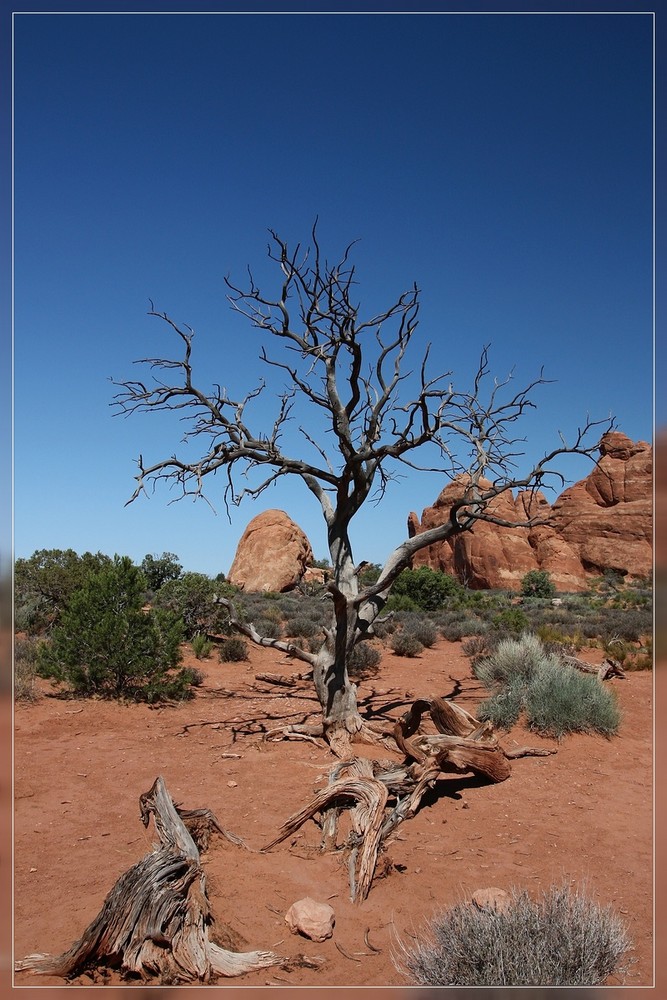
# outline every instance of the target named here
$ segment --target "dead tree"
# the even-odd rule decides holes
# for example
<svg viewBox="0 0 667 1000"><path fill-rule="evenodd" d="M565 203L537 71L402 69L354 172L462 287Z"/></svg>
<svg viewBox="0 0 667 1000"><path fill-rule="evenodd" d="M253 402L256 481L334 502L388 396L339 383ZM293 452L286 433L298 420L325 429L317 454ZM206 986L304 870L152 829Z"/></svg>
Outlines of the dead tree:
<svg viewBox="0 0 667 1000"><path fill-rule="evenodd" d="M239 953L225 950L208 937L212 919L206 892L205 876L200 861L200 847L204 849L213 830L240 846L242 841L222 828L209 810L181 810L174 805L162 778L158 777L150 790L140 796L141 819L146 827L153 815L159 842L149 854L120 877L106 899L100 913L68 951L59 956L31 955L16 964L16 971L29 971L68 978L97 965L116 967L126 976L157 977L163 983L207 983L219 976L235 977L260 968L282 964L285 960L269 951Z"/></svg>
<svg viewBox="0 0 667 1000"><path fill-rule="evenodd" d="M176 487L177 497L203 498L206 478L222 472L226 510L248 497L256 498L286 476L298 477L322 509L332 569L327 588L331 603L331 620L318 651L313 653L258 634L250 625L242 629L251 640L289 653L310 665L322 710L322 722L309 732L324 735L337 753L348 753L350 736L368 734L357 708L356 689L348 675L348 661L356 645L373 634L373 623L381 616L393 582L420 549L472 529L478 519L509 527L535 525L537 519L507 522L493 513L493 500L507 491L541 489L554 476L562 483L557 464L564 454L594 455L600 443L589 436L603 422L587 420L567 444L564 437L536 463L520 470L523 444L514 426L533 404L532 392L546 382L543 373L519 390L513 388L512 377L493 379L485 346L471 388L455 389L450 372L429 374L429 346L412 372L406 367L418 324L419 290L415 284L384 311L363 319L355 297L355 268L349 262L352 243L334 265L322 258L315 227L309 248L291 248L272 230L268 254L279 270L279 288L272 297L261 293L250 272L245 288L227 281L230 305L266 338L259 355L267 371L279 377L274 423L252 426L252 407L266 387L264 382L244 395L232 396L219 384L205 389L194 382L192 359L193 331L152 308L149 314L160 319L181 342L181 359L143 358L153 379L120 381L114 404L123 415L170 410L186 423L185 442L198 442L200 453L196 459L172 456L149 463L139 456L136 488L128 503L162 483ZM376 584L361 587L349 535L351 523L367 500L380 501L399 468L427 470L446 478L463 477L467 486L442 525L402 541L389 555ZM300 446L287 434L289 421L299 421ZM226 602L236 626L241 627L232 605ZM269 344L283 352L271 355Z"/></svg>

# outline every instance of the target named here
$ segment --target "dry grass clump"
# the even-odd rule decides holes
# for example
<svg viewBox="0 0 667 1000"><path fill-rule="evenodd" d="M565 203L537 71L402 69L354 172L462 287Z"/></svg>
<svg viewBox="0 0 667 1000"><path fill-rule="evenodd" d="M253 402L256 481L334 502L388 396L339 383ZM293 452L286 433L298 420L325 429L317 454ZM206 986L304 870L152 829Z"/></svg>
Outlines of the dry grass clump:
<svg viewBox="0 0 667 1000"><path fill-rule="evenodd" d="M507 910L479 909L470 903L462 902L434 917L423 934L410 944L400 941L394 957L394 965L412 984L424 986L596 986L604 984L611 974L624 971L623 959L631 946L623 923L610 907L603 907L566 886L551 888L535 903L525 891L511 890Z"/></svg>

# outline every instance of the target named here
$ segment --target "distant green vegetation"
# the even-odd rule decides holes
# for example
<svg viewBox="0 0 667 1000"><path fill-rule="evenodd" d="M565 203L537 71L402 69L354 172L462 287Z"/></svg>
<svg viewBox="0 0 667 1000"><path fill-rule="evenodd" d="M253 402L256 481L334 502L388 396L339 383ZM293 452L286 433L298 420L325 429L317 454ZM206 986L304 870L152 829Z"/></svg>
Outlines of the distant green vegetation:
<svg viewBox="0 0 667 1000"><path fill-rule="evenodd" d="M217 632L224 629L228 620L228 615L222 607L213 603L213 596L220 591L220 585L201 573L187 572L178 577L166 580L154 596L152 604L156 608L171 612L181 620L186 639L192 639L198 635L204 635Z"/></svg>
<svg viewBox="0 0 667 1000"><path fill-rule="evenodd" d="M57 623L63 610L74 592L84 586L89 576L112 563L110 557L100 553L94 554L87 552L81 557L71 549L63 550L37 550L29 559L18 558L15 563L14 587L15 601L15 628L19 631L34 635L46 631Z"/></svg>
<svg viewBox="0 0 667 1000"><path fill-rule="evenodd" d="M146 555L137 568L125 557L86 553L81 557L71 550L41 550L15 563L15 627L24 638L16 651L16 697L34 697L36 670L76 693L151 699L186 696L196 680L176 670L179 642L190 642L196 658L207 658L216 650L224 656L248 658L248 644L231 630L227 609L213 602L213 594L232 597L241 620L253 622L259 634L315 650L321 644L329 616L324 587L313 585L287 593L245 593L231 586L220 573L214 580L202 573L184 572L176 554ZM472 591L447 574L424 567L404 571L394 584L384 616L375 623L371 640L358 645L348 669L351 675L362 679L380 671L383 652L390 650L416 664L405 669L418 669L419 657L441 639L461 642L475 669L482 660L490 661L503 641L521 642L526 633L539 643L547 660L597 645L626 670L652 667L652 593L650 580L628 583L611 573L594 580L588 593L564 594L554 601L548 574L526 574L520 594L504 591ZM490 711L497 725L521 712L537 727L545 727L540 697L556 704L565 687L563 680L555 692L547 687L548 671L543 671L543 687L534 687L533 696L511 684L492 692ZM124 633L116 629L101 610L112 589L123 606ZM379 576L380 566L368 563L360 573L360 585L369 586ZM126 666L114 660L116 650L124 650ZM613 729L612 717L599 730ZM578 689L567 694L573 701L581 693ZM557 720L554 732L565 727ZM577 686L585 677L570 681ZM83 635L91 648L84 649Z"/></svg>
<svg viewBox="0 0 667 1000"><path fill-rule="evenodd" d="M183 570L177 556L169 552L165 552L160 556L153 554L147 554L144 558L140 567L143 573L150 591L154 592L158 591L169 581L179 579Z"/></svg>
<svg viewBox="0 0 667 1000"><path fill-rule="evenodd" d="M547 598L555 597L556 589L549 573L543 570L533 570L525 574L521 582L521 593L523 596Z"/></svg>
<svg viewBox="0 0 667 1000"><path fill-rule="evenodd" d="M436 611L448 604L461 603L465 597L465 589L450 575L423 566L416 569L407 569L403 571L393 585L388 604L389 609L407 610Z"/></svg>

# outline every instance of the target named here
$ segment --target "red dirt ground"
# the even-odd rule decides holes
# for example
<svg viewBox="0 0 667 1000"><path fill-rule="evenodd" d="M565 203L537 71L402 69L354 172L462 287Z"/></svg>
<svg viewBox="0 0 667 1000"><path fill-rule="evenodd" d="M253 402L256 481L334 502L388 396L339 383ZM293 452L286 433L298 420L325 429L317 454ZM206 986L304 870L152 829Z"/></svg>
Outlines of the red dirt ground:
<svg viewBox="0 0 667 1000"><path fill-rule="evenodd" d="M14 959L35 952L60 954L83 934L118 877L152 848L154 831L139 821L138 799L161 774L174 800L187 808L209 807L225 828L243 837L254 850L245 851L216 836L202 857L214 916L230 925L244 940L243 949L267 948L287 956L320 956L325 962L317 969L266 969L224 984L245 986L406 986L391 959L397 936L408 939L436 909L452 905L484 886L527 888L533 894L563 881L614 907L627 923L635 962L626 976L607 985L653 986L652 674L640 672L606 682L618 693L623 718L620 734L612 740L577 734L557 744L518 728L499 737L504 746L558 746L556 755L512 760L512 776L502 784L477 786L472 778L443 778L415 817L401 825L387 851L395 868L374 882L366 902L351 904L343 855L317 855L319 832L313 821L269 853L256 853L325 779L334 758L325 746L299 741L263 742L262 731L318 708L307 682L297 692L254 680L259 671L296 675L301 667L278 652L252 647L249 662L234 664L192 660L206 676L193 701L169 708L55 698L46 682L37 702L16 704L14 722ZM360 702L397 718L415 697L450 696L472 713L485 695L458 643L441 642L415 660L385 654L379 675L358 685ZM333 938L319 944L289 934L283 916L292 902L306 895L331 903L337 916ZM14 986L64 986L63 979L16 972ZM120 984L114 973L105 979L80 976L73 985Z"/></svg>

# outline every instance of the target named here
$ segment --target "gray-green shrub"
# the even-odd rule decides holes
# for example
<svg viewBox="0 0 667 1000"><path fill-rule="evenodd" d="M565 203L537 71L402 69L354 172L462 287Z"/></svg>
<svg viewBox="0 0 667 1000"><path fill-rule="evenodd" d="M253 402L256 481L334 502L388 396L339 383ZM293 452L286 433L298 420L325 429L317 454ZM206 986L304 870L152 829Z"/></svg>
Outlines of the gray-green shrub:
<svg viewBox="0 0 667 1000"><path fill-rule="evenodd" d="M308 617L300 616L287 621L286 630L291 637L295 637L310 638L315 636L321 632L321 625L317 622Z"/></svg>
<svg viewBox="0 0 667 1000"><path fill-rule="evenodd" d="M267 638L278 639L283 635L283 628L281 622L273 618L263 617L256 622L256 628L259 635Z"/></svg>
<svg viewBox="0 0 667 1000"><path fill-rule="evenodd" d="M488 623L476 617L466 616L440 626L441 635L448 641L452 642L459 641L465 637L485 634L489 629Z"/></svg>
<svg viewBox="0 0 667 1000"><path fill-rule="evenodd" d="M525 891L511 890L509 907L504 911L481 909L464 902L436 915L417 939L407 944L400 940L394 959L395 966L411 983L422 986L546 986L586 987L603 985L609 976L625 970L626 956L631 946L625 925L610 907L604 907L566 886L551 888L534 902Z"/></svg>
<svg viewBox="0 0 667 1000"><path fill-rule="evenodd" d="M547 658L543 646L538 637L530 633L526 633L517 639L511 638L502 639L489 657L476 663L473 668L474 675L488 687L503 685L516 678L527 681L534 675L540 663L546 662Z"/></svg>
<svg viewBox="0 0 667 1000"><path fill-rule="evenodd" d="M472 660L473 672L475 665L482 660L489 657L494 647L487 631L467 637L463 640L461 648L463 653Z"/></svg>
<svg viewBox="0 0 667 1000"><path fill-rule="evenodd" d="M418 640L422 646L429 648L434 645L438 638L438 630L433 621L422 613L410 611L398 613L396 617L401 626L404 633L412 636Z"/></svg>
<svg viewBox="0 0 667 1000"><path fill-rule="evenodd" d="M611 736L617 732L620 722L620 714L617 701L612 690L603 686L597 678L553 661L542 666L531 680L525 694L525 710L529 727L544 734L559 738L570 732L597 732L605 736Z"/></svg>
<svg viewBox="0 0 667 1000"><path fill-rule="evenodd" d="M354 648L348 664L348 673L350 677L357 679L364 679L376 673L382 660L382 655L380 650L366 642L361 642Z"/></svg>
<svg viewBox="0 0 667 1000"><path fill-rule="evenodd" d="M401 629L393 635L391 639L391 648L397 656L413 657L417 656L422 652L424 647L420 641L412 634Z"/></svg>
<svg viewBox="0 0 667 1000"><path fill-rule="evenodd" d="M220 641L218 648L219 658L221 662L240 662L249 660L248 643L239 637L229 637Z"/></svg>
<svg viewBox="0 0 667 1000"><path fill-rule="evenodd" d="M500 728L509 728L517 722L523 710L530 728L543 734L559 738L570 732L597 732L608 737L616 732L620 723L620 714L615 694L594 676L580 672L565 663L557 655L547 652L536 635L526 633L518 639L503 639L487 658L472 660L472 672L492 693L479 707L476 715L481 719L489 719Z"/></svg>

